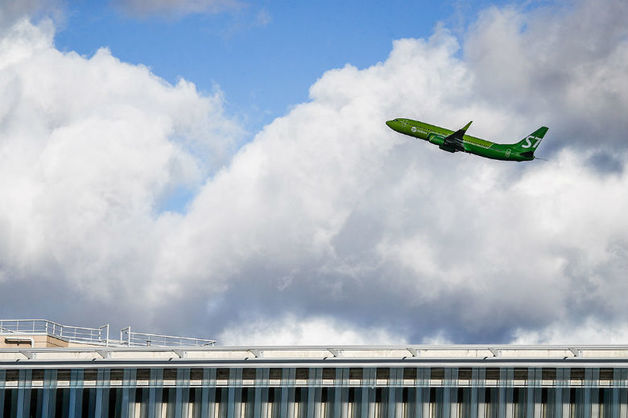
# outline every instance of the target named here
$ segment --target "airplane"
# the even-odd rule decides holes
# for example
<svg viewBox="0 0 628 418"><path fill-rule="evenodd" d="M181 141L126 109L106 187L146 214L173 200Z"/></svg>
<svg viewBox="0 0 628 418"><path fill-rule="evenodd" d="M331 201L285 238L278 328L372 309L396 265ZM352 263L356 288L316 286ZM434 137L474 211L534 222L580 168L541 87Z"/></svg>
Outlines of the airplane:
<svg viewBox="0 0 628 418"><path fill-rule="evenodd" d="M450 130L411 119L398 118L385 122L389 127L400 133L425 140L433 144L438 145L440 149L452 153L460 151L469 153L492 159L511 161L530 161L534 159L534 153L549 128L541 127L517 143L511 144L500 144L474 137L465 134L472 121L455 132Z"/></svg>

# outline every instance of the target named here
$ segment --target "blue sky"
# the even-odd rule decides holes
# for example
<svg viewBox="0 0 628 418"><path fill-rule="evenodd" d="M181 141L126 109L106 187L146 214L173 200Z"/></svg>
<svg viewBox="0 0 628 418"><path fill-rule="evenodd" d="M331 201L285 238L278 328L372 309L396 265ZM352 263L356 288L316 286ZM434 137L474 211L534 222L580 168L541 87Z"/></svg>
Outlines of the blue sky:
<svg viewBox="0 0 628 418"><path fill-rule="evenodd" d="M69 2L65 22L55 37L56 47L63 51L74 51L90 57L99 47L107 46L122 61L149 66L155 74L174 84L180 76L195 83L201 91L212 92L218 86L225 94L226 110L241 120L248 131L253 133L288 110L292 106L307 100L309 87L327 70L350 64L362 69L385 60L395 39L429 37L440 22L457 34L464 32L466 26L483 7L501 2L419 1L326 1L306 2L279 1L243 2L239 6L216 13L199 13L173 17L162 15L132 16L106 2L83 1Z"/></svg>

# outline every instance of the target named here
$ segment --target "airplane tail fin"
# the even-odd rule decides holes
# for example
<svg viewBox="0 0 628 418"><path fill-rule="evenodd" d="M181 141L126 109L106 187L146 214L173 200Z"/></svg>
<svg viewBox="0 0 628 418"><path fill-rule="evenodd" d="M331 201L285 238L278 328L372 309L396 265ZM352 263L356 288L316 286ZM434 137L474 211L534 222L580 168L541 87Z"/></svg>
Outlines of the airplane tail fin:
<svg viewBox="0 0 628 418"><path fill-rule="evenodd" d="M548 128L543 126L538 129L517 143L513 145L513 148L519 152L522 155L534 158L534 152L540 143L544 136L548 130Z"/></svg>

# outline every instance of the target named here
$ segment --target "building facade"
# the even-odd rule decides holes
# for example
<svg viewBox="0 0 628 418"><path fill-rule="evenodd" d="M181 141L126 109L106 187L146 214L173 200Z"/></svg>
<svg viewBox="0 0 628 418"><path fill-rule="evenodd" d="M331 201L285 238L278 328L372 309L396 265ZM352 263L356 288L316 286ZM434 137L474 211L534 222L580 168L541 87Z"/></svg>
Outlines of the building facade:
<svg viewBox="0 0 628 418"><path fill-rule="evenodd" d="M471 345L433 346L233 347L99 345L66 347L39 347L23 345L0 349L0 417L125 417L168 418L172 417L261 418L403 417L416 418L607 417L628 418L628 346L487 346ZM14 341L28 338L12 336Z"/></svg>

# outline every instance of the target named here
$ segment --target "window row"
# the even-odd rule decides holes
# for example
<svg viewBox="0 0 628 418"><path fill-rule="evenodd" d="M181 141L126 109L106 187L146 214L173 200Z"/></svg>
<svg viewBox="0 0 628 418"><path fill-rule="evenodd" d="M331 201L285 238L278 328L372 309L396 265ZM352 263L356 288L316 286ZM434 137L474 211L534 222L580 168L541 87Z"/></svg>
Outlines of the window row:
<svg viewBox="0 0 628 418"><path fill-rule="evenodd" d="M438 381L445 385L469 385L485 386L485 382L492 382L496 385L514 382L525 385L541 382L545 385L559 385L566 381L570 385L628 387L628 368L622 368L377 368L207 368L173 368L143 368L133 369L111 368L69 369L20 369L0 370L0 388L14 386L22 382L47 382L52 381L69 383L78 380L87 386L97 384L105 380L115 386L131 380L142 381L175 382L182 379L182 370L186 381L200 381L207 380L209 372L212 382L252 381L263 386L269 386L269 382L295 384L299 381L307 381L306 385L321 385L323 381L330 382L334 385L351 385L358 381L368 385L375 382L382 382L386 385L402 385L427 384L431 381Z"/></svg>
<svg viewBox="0 0 628 418"><path fill-rule="evenodd" d="M486 388L398 387L290 387L168 388L152 387L148 388L67 388L31 389L25 388L0 390L0 418L27 417L46 417L179 418L363 418L441 418L572 417L628 418L628 390L617 388L523 388L501 387Z"/></svg>

